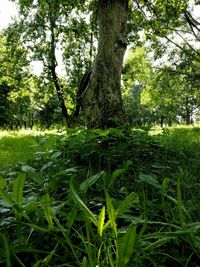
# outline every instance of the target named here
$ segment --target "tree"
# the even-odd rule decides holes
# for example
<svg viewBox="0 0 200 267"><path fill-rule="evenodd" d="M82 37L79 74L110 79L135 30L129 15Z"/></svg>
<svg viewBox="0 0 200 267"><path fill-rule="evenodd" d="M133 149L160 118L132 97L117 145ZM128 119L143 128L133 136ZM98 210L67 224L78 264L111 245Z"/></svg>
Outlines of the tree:
<svg viewBox="0 0 200 267"><path fill-rule="evenodd" d="M148 85L149 80L152 79L152 67L150 61L148 57L147 49L143 46L132 47L130 50L129 48L129 53L124 65L123 70L123 99L126 111L129 121L133 125L139 125L145 123L147 116L147 112L146 108L141 101L143 93Z"/></svg>
<svg viewBox="0 0 200 267"><path fill-rule="evenodd" d="M1 93L0 96L1 108L0 125L4 127L15 128L21 125L26 125L29 117L24 115L29 113L30 100L30 96L29 92L30 88L30 78L27 57L28 52L26 48L23 47L21 41L15 35L15 43L11 45L9 39L6 39L1 33L0 38L0 89Z"/></svg>
<svg viewBox="0 0 200 267"><path fill-rule="evenodd" d="M175 30L182 27L187 23L193 32L198 30L198 25L188 10L188 0L155 1L101 0L96 1L92 0L72 0L68 1L60 0L22 1L14 0L20 4L21 12L22 37L31 52L32 58L43 60L46 72L50 74L56 88L63 112L64 117L69 118L67 107L66 93L71 92L71 87L67 92L61 82L56 71L57 64L56 53L56 47L60 46L63 52L68 78L73 72L78 78L72 80L77 82L84 71L89 67L94 56L92 52L94 51L94 35L98 32L98 52L95 60L92 66L92 73L86 87L79 97L86 126L90 128L95 128L118 127L127 122L127 119L124 110L120 86L123 59L128 41L136 44L140 43L139 31L144 30L146 38L158 52L157 55L161 57L165 48L161 44L160 39L164 38L168 38L169 34ZM98 18L99 26L95 29L96 21L94 18L98 12ZM87 20L93 13L93 25ZM86 54L90 55L86 65L85 62Z"/></svg>
<svg viewBox="0 0 200 267"><path fill-rule="evenodd" d="M95 34L96 30L93 29L95 23L90 13L90 4L88 1L80 0L73 0L69 1L61 0L21 1L16 0L20 8L20 20L15 24L19 24L17 30L21 34L21 38L30 52L29 56L31 60L38 60L42 62L44 67L44 71L43 75L48 79L50 83L53 83L56 90L65 123L68 127L72 118L68 109L68 101L71 96L75 95L75 92L72 92L75 87L70 85L74 82L70 81L72 73L76 75L76 79L72 79L76 81L76 88L83 72L90 66L94 51L93 42L95 38ZM69 95L65 85L60 77L57 70L58 64L58 53L62 54L64 64L65 62L66 75L68 79L68 87L71 86ZM16 29L12 24L7 31L8 35L14 36ZM87 14L83 12L87 9ZM88 22L88 16L90 17L90 21ZM74 100L71 98L70 102Z"/></svg>
<svg viewBox="0 0 200 267"><path fill-rule="evenodd" d="M127 27L128 5L128 0L116 0L112 1L106 0L98 0L99 35L98 50L90 80L88 85L82 94L82 105L87 127L92 128L96 128L119 127L125 123L126 123L126 118L123 107L122 101L122 97L120 88L122 67L123 59L127 44L126 31Z"/></svg>

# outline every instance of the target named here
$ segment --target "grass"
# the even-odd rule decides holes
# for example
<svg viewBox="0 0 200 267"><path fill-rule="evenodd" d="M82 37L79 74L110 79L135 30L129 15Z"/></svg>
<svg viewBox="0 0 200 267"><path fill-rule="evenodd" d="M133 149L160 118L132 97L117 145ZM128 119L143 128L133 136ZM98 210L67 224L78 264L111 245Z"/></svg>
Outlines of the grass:
<svg viewBox="0 0 200 267"><path fill-rule="evenodd" d="M184 126L180 127L173 127L165 129L164 130L164 134L163 134L159 136L161 139L162 143L170 148L180 152L185 152L183 151L189 152L198 156L200 153L200 127L187 126Z"/></svg>
<svg viewBox="0 0 200 267"><path fill-rule="evenodd" d="M144 267L165 267L172 266L183 267L200 265L200 223L199 204L200 200L199 191L200 184L199 179L200 168L199 155L200 149L199 128L170 128L156 133L140 130L125 131L117 129L99 130L73 130L58 137L58 134L47 133L41 136L36 133L25 135L11 133L10 144L13 148L12 155L13 161L17 158L18 167L13 169L13 175L10 171L12 164L5 161L4 172L0 180L0 266L46 266L119 267ZM23 149L27 150L27 157L19 156ZM18 138L22 141L23 146L17 148ZM0 144L5 144L5 140L2 136Z"/></svg>
<svg viewBox="0 0 200 267"><path fill-rule="evenodd" d="M34 157L34 153L36 152L39 147L38 144L39 144L41 139L45 137L48 138L48 142L45 142L45 148L46 150L51 147L52 143L55 142L55 136L53 136L51 132L26 131L22 130L20 131L0 131L0 171L5 170L11 169L17 165L20 164L27 162L29 160Z"/></svg>

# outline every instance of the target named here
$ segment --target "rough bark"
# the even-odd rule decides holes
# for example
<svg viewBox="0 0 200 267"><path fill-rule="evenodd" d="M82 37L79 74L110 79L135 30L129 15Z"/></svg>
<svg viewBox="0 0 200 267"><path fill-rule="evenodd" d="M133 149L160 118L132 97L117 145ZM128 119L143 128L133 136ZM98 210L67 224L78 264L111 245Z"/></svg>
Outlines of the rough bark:
<svg viewBox="0 0 200 267"><path fill-rule="evenodd" d="M99 20L99 39L97 56L94 65L89 83L86 89L81 96L82 107L85 118L87 128L96 128L119 127L123 125L126 121L126 117L124 112L121 93L121 76L123 59L127 44L126 35L128 4L128 0L99 0L98 12Z"/></svg>

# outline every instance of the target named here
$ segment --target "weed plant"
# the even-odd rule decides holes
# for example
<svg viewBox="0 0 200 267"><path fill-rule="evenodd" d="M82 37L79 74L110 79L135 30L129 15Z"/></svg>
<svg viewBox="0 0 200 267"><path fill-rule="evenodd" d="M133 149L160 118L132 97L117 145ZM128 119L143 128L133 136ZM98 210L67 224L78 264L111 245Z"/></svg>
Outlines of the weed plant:
<svg viewBox="0 0 200 267"><path fill-rule="evenodd" d="M175 136L171 136L171 129L159 135L150 135L148 131L142 130L134 130L130 131L117 129L101 130L91 130L79 129L69 131L64 135L55 137L56 142L48 148L43 149L49 138L44 137L37 140L37 148L33 157L16 169L12 176L9 172L4 174L0 180L0 266L27 266L39 267L44 266L121 267L126 266L131 267L200 266L200 217L198 208L199 202L199 183L198 178L200 166L197 149L192 152L192 143L181 149ZM188 136L187 142L194 142Z"/></svg>

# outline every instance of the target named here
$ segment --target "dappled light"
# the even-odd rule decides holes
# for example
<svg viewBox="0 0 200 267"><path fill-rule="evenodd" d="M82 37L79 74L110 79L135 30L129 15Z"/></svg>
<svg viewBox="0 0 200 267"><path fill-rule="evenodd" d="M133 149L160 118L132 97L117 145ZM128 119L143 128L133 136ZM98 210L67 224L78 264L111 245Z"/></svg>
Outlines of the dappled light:
<svg viewBox="0 0 200 267"><path fill-rule="evenodd" d="M147 0L69 0L0 0L0 205L0 266L7 267L192 267L200 266L200 92L200 2L196 0Z"/></svg>

